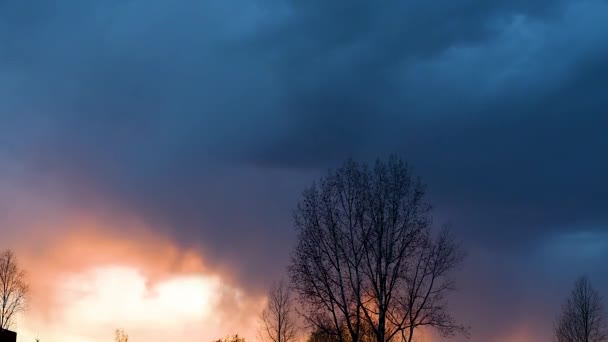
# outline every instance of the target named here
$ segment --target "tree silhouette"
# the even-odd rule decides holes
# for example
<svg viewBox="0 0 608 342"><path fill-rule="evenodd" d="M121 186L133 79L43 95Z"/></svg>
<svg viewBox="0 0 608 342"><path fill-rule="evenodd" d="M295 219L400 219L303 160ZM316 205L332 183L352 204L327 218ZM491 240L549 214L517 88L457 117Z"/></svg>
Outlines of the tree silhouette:
<svg viewBox="0 0 608 342"><path fill-rule="evenodd" d="M576 282L570 296L564 304L555 328L555 333L557 342L597 342L608 341L608 328L601 298L597 291L592 287L590 281L585 277L581 277Z"/></svg>
<svg viewBox="0 0 608 342"><path fill-rule="evenodd" d="M128 336L124 330L119 328L115 330L115 342L128 342Z"/></svg>
<svg viewBox="0 0 608 342"><path fill-rule="evenodd" d="M26 276L25 271L21 270L18 265L17 260L14 254L11 250L6 250L0 253L0 329L8 329L12 326L16 314L26 309L29 293L29 286L26 280Z"/></svg>
<svg viewBox="0 0 608 342"><path fill-rule="evenodd" d="M238 334L233 335L235 336L230 336L223 339L219 339L211 342L246 342L245 338L239 337Z"/></svg>
<svg viewBox="0 0 608 342"><path fill-rule="evenodd" d="M289 289L287 285L284 281L279 281L273 285L268 295L268 302L260 317L261 333L262 340L269 340L273 342L291 342L296 340L297 329L295 313L293 300Z"/></svg>
<svg viewBox="0 0 608 342"><path fill-rule="evenodd" d="M467 329L457 324L447 310L446 295L454 287L450 275L463 259L463 253L445 230L436 238L432 231L431 207L425 197L425 187L419 178L414 177L409 166L397 157L392 157L385 161L377 161L373 168L350 160L337 170L330 173L305 191L295 211L294 220L299 239L288 271L304 312L304 318L314 330L336 337L339 342L361 342L368 328L376 341L385 342L399 336L406 341L412 341L417 327L424 326L435 328L446 337Z"/></svg>

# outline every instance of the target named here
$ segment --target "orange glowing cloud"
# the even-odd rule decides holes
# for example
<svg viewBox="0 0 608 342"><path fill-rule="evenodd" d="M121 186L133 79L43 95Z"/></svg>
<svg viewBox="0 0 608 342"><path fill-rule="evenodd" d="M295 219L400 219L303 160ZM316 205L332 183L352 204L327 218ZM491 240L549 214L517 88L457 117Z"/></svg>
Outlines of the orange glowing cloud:
<svg viewBox="0 0 608 342"><path fill-rule="evenodd" d="M122 222L119 230L114 219L112 225L92 219L72 218L61 222L61 234L51 235L52 227L34 229L40 234L30 235L27 239L12 242L22 265L28 272L32 288L32 298L29 310L19 318L17 329L22 341L32 341L38 336L42 341L83 342L107 341L112 339L114 328L124 328L130 336L130 341L207 341L237 332L250 340L254 339L258 313L265 298L248 293L230 280L228 270L215 270L205 264L200 254L193 250L181 250L168 239L154 233L140 224Z"/></svg>

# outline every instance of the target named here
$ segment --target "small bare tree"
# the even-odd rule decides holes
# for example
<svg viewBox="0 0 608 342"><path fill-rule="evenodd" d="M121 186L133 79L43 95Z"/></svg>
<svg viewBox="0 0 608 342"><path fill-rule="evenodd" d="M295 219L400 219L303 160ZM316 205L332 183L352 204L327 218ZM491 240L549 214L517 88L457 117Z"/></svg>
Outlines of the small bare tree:
<svg viewBox="0 0 608 342"><path fill-rule="evenodd" d="M599 342L608 341L608 328L601 298L597 291L592 287L589 281L586 277L581 277L576 281L575 286L570 296L565 303L556 325L555 332L557 342Z"/></svg>
<svg viewBox="0 0 608 342"><path fill-rule="evenodd" d="M227 338L215 340L212 342L246 342L245 338L239 337L239 335L238 334L234 334L236 335L225 337Z"/></svg>
<svg viewBox="0 0 608 342"><path fill-rule="evenodd" d="M273 342L291 342L296 340L297 330L297 324L296 320L293 300L288 285L283 281L279 281L273 285L268 295L268 302L266 307L261 314L260 320L262 340L269 340Z"/></svg>
<svg viewBox="0 0 608 342"><path fill-rule="evenodd" d="M124 330L125 329L116 329L115 332L115 342L128 342L128 336Z"/></svg>
<svg viewBox="0 0 608 342"><path fill-rule="evenodd" d="M25 271L21 270L18 265L17 260L14 254L11 250L7 250L0 253L0 329L8 329L13 325L16 314L26 309L29 293L29 286L26 280L26 276Z"/></svg>

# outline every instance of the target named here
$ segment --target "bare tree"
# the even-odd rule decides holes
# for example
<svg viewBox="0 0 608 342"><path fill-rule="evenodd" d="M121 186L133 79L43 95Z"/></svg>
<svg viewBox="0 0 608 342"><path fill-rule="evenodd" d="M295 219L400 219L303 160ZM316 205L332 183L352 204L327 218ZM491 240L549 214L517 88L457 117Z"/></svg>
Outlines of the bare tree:
<svg viewBox="0 0 608 342"><path fill-rule="evenodd" d="M246 342L245 338L239 337L238 333L233 336L229 336L223 339L219 339L212 342Z"/></svg>
<svg viewBox="0 0 608 342"><path fill-rule="evenodd" d="M263 311L260 318L261 324L261 330L262 340L269 340L273 342L291 342L296 340L297 329L297 325L293 300L289 289L287 285L284 281L279 281L273 285L268 295L268 302L266 307Z"/></svg>
<svg viewBox="0 0 608 342"><path fill-rule="evenodd" d="M115 342L128 342L128 334L123 330L125 329L116 329L115 332Z"/></svg>
<svg viewBox="0 0 608 342"><path fill-rule="evenodd" d="M298 232L298 241L289 271L294 287L305 310L304 317L314 330L336 337L339 342L360 342L366 327L379 342L400 338L411 341L417 328L423 326L434 327L447 336L465 330L448 314L445 299L446 293L454 287L448 276L461 261L463 254L446 232L433 240L431 208L425 198L425 187L419 179L413 176L408 164L393 156L387 162L377 161L373 168L350 161L334 172L330 173L304 192L303 197L295 212L295 225Z"/></svg>
<svg viewBox="0 0 608 342"><path fill-rule="evenodd" d="M0 329L8 329L12 326L16 314L26 309L29 293L29 286L26 280L26 276L25 271L20 269L17 263L17 259L11 250L7 250L0 253Z"/></svg>
<svg viewBox="0 0 608 342"><path fill-rule="evenodd" d="M589 281L586 277L581 277L576 281L575 286L570 296L565 303L556 325L555 332L557 342L597 342L608 341L608 328L602 303L602 299L598 293L591 285Z"/></svg>

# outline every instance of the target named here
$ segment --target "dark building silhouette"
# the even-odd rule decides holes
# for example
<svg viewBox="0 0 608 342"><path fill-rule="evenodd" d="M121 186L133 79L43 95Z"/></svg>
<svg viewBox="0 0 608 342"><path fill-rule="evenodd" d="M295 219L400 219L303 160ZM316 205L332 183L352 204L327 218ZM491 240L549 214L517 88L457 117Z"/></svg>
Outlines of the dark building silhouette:
<svg viewBox="0 0 608 342"><path fill-rule="evenodd" d="M0 329L0 342L16 342L17 334L18 333L8 330Z"/></svg>

